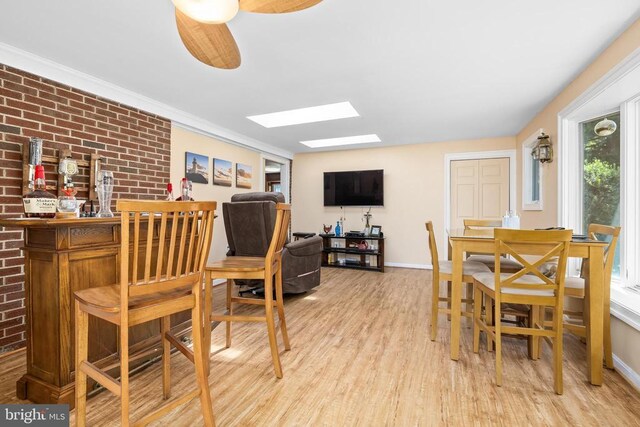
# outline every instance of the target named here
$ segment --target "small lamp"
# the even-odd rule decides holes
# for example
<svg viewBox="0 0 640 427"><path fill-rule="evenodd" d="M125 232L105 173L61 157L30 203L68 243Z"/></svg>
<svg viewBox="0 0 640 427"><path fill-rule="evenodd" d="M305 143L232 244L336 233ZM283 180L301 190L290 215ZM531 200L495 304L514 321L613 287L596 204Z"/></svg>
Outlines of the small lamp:
<svg viewBox="0 0 640 427"><path fill-rule="evenodd" d="M539 160L539 153L537 144L532 148L531 153L531 155L534 160Z"/></svg>
<svg viewBox="0 0 640 427"><path fill-rule="evenodd" d="M538 160L542 163L553 162L553 148L548 134L547 136L544 132L537 138L538 142L532 150L531 154L534 160Z"/></svg>

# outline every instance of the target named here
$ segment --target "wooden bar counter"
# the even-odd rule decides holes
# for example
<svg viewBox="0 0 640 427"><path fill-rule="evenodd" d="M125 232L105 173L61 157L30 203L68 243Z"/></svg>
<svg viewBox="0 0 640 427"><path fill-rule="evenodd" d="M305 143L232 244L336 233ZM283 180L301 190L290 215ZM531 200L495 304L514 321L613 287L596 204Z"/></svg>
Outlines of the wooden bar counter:
<svg viewBox="0 0 640 427"><path fill-rule="evenodd" d="M31 219L24 218L0 220L0 226L24 229L25 283L27 373L17 382L17 397L39 403L68 403L72 408L74 404L74 338L73 308L75 291L88 288L117 284L119 279L120 245L120 217L110 218ZM118 329L104 321L92 318L90 323L89 358L102 368L112 368L114 376L118 377ZM150 322L129 329L131 370L161 354L159 343L159 322ZM179 332L190 332L189 312L172 317L173 330ZM154 233L154 252L158 244L158 229Z"/></svg>

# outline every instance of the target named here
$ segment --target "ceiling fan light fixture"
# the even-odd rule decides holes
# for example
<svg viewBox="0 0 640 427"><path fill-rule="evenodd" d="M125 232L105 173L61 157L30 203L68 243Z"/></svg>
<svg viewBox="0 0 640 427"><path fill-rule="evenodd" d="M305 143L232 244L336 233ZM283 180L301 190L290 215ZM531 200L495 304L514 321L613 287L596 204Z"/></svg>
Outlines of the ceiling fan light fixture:
<svg viewBox="0 0 640 427"><path fill-rule="evenodd" d="M239 4L238 0L172 0L175 7L191 18L200 22L208 24L222 24L227 22L234 18L238 12L239 8Z"/></svg>

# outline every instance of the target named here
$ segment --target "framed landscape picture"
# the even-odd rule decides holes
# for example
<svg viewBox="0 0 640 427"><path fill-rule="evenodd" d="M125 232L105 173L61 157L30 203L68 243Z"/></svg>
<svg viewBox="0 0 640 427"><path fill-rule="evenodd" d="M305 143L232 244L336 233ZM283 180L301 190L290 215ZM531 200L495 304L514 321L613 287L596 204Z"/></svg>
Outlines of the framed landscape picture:
<svg viewBox="0 0 640 427"><path fill-rule="evenodd" d="M232 162L226 160L218 159L213 158L213 167L214 171L213 178L213 184L216 185L231 187L232 185Z"/></svg>
<svg viewBox="0 0 640 427"><path fill-rule="evenodd" d="M189 152L186 152L185 159L185 177L194 183L208 184L209 180L209 175L208 171L209 165L209 157Z"/></svg>
<svg viewBox="0 0 640 427"><path fill-rule="evenodd" d="M251 189L252 187L252 166L238 163L236 165L236 187L240 188Z"/></svg>

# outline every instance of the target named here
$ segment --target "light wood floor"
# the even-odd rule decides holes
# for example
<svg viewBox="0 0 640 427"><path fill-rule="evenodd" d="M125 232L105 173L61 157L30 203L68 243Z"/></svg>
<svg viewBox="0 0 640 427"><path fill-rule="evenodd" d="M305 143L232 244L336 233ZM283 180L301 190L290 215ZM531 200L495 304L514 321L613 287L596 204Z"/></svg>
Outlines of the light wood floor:
<svg viewBox="0 0 640 427"><path fill-rule="evenodd" d="M240 324L236 325L233 346L212 356L210 381L217 423L221 426L361 426L500 425L625 426L640 425L640 395L615 372L606 370L604 386L595 388L585 381L585 346L567 334L564 367L565 395L557 396L553 391L550 350L546 346L542 359L534 363L527 358L525 341L507 338L504 347L504 387L494 386L494 355L482 350L479 356L471 352L472 335L468 323L462 333L461 357L457 363L449 360L447 321L442 315L437 342L429 341L430 273L425 271L389 268L385 274L347 270L323 269L322 285L313 292L286 300L286 310L292 346L292 352L281 352L284 378L277 381L273 372L265 327L260 324ZM132 406L134 418L158 403L161 392L160 365L155 365L132 379ZM116 398L105 391L88 402L88 426L117 426L119 407ZM0 359L0 400L4 403L17 403L14 392L15 382L24 371L24 352ZM161 426L183 426L202 425L198 399L154 424ZM174 391L190 387L194 381L193 367L177 353L172 360ZM213 350L222 350L224 328L213 331Z"/></svg>

